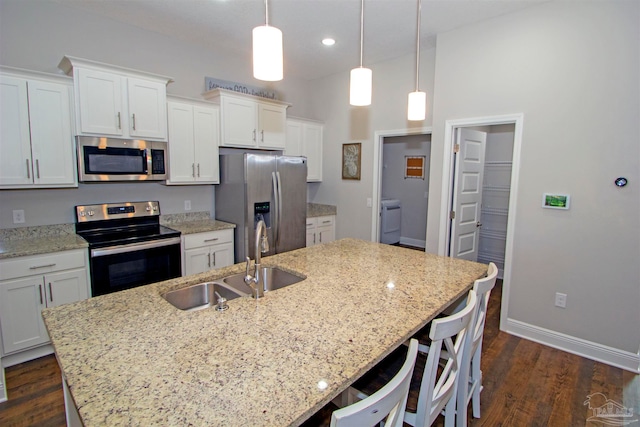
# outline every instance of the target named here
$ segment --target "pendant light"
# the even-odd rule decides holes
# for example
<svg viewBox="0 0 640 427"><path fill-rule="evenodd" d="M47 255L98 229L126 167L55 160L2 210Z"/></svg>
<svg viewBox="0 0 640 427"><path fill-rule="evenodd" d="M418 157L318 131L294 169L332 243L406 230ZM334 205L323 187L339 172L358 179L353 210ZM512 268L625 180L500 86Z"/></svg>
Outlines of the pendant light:
<svg viewBox="0 0 640 427"><path fill-rule="evenodd" d="M419 91L419 76L420 54L420 33L421 11L421 0L418 0L417 21L416 53L416 90L408 94L408 113L407 118L411 121L420 121L425 120L426 114L426 93Z"/></svg>
<svg viewBox="0 0 640 427"><path fill-rule="evenodd" d="M265 25L254 28L252 33L253 43L253 74L256 79L266 81L279 81L283 79L283 50L282 33L279 29L269 25L268 0L265 0Z"/></svg>
<svg viewBox="0 0 640 427"><path fill-rule="evenodd" d="M350 75L350 104L356 106L367 106L371 104L372 80L372 70L368 68L363 68L363 41L364 19L364 0L361 0L360 40L360 67L352 69Z"/></svg>

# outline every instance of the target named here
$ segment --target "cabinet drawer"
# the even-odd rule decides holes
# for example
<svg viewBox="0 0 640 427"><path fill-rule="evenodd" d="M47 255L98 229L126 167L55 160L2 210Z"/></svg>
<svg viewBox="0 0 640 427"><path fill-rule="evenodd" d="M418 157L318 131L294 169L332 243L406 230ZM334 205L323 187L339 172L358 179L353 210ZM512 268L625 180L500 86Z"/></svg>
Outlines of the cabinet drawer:
<svg viewBox="0 0 640 427"><path fill-rule="evenodd" d="M325 226L329 226L333 225L335 220L335 216L331 215L332 216L325 216L317 217L316 220L316 226L318 227Z"/></svg>
<svg viewBox="0 0 640 427"><path fill-rule="evenodd" d="M31 276L53 272L77 268L85 268L85 260L86 252L83 250L74 250L48 254L28 256L5 260L0 261L0 280L6 280L20 277Z"/></svg>
<svg viewBox="0 0 640 427"><path fill-rule="evenodd" d="M316 217L306 218L306 228L308 229L312 229L316 227L316 222L317 224Z"/></svg>
<svg viewBox="0 0 640 427"><path fill-rule="evenodd" d="M184 235L184 249L186 250L200 247L232 242L233 240L233 232L232 228L227 230L221 230L209 232Z"/></svg>

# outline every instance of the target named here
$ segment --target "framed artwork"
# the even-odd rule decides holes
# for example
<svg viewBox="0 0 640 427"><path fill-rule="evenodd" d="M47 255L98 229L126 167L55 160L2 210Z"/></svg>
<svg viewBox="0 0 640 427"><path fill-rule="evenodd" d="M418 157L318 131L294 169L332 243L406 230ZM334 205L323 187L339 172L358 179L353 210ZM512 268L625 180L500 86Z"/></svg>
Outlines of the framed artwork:
<svg viewBox="0 0 640 427"><path fill-rule="evenodd" d="M559 194L543 193L542 208L558 209L562 209L567 210L570 206L570 195L564 194Z"/></svg>
<svg viewBox="0 0 640 427"><path fill-rule="evenodd" d="M349 143L347 144L343 144L342 151L342 179L359 180L361 179L361 143Z"/></svg>

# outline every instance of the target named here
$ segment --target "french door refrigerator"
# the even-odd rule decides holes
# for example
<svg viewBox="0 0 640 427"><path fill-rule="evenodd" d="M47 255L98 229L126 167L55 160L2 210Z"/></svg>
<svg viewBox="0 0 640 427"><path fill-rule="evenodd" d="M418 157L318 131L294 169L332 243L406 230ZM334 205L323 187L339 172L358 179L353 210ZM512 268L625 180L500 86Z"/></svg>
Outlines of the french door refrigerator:
<svg viewBox="0 0 640 427"><path fill-rule="evenodd" d="M247 256L255 260L255 230L259 219L264 218L266 224L270 250L262 256L280 253L306 246L307 162L306 157L298 157L244 152L220 154L220 183L215 189L215 219L235 224L235 263L244 262Z"/></svg>

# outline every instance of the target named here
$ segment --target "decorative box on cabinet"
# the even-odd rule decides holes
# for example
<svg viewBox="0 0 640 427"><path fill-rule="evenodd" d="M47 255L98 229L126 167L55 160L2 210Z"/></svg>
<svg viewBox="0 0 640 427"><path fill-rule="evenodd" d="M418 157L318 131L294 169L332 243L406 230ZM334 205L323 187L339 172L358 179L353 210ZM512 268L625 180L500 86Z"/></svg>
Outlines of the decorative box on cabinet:
<svg viewBox="0 0 640 427"><path fill-rule="evenodd" d="M168 108L169 152L169 178L166 184L219 184L219 158L218 154L219 134L219 106L200 102L178 99L170 99L167 104Z"/></svg>
<svg viewBox="0 0 640 427"><path fill-rule="evenodd" d="M49 339L41 314L42 309L82 300L90 296L87 263L87 251L83 249L40 255L27 256L0 261L0 324L2 340L3 356L48 343Z"/></svg>
<svg viewBox="0 0 640 427"><path fill-rule="evenodd" d="M308 247L318 244L331 242L335 240L335 215L327 215L329 216L308 217L306 221L306 246Z"/></svg>
<svg viewBox="0 0 640 427"><path fill-rule="evenodd" d="M79 134L167 141L166 85L173 80L167 77L83 59L65 56L58 67L74 78L77 130Z"/></svg>
<svg viewBox="0 0 640 427"><path fill-rule="evenodd" d="M284 154L295 156L307 156L307 182L317 182L322 181L322 163L323 141L323 124L305 119L292 118L287 120L286 146Z"/></svg>
<svg viewBox="0 0 640 427"><path fill-rule="evenodd" d="M0 188L32 188L77 187L77 179L72 119L72 85L70 79L33 72L2 67L0 74Z"/></svg>
<svg viewBox="0 0 640 427"><path fill-rule="evenodd" d="M231 265L234 263L234 244L233 229L226 229L207 232L190 234L182 236L183 242L183 275L185 276L199 273Z"/></svg>
<svg viewBox="0 0 640 427"><path fill-rule="evenodd" d="M286 110L289 104L221 89L215 89L205 93L204 98L220 104L220 115L221 137L220 146L231 147L284 150L286 143Z"/></svg>

